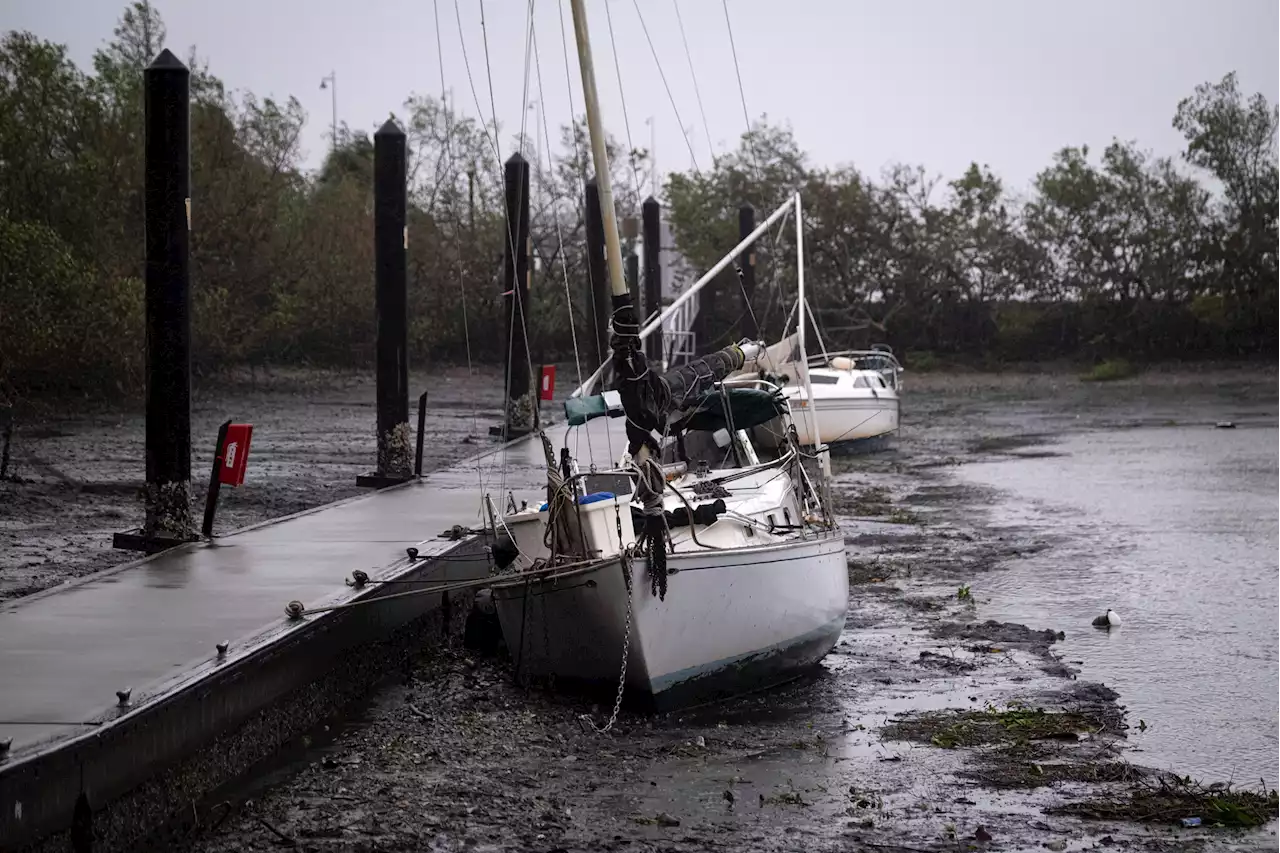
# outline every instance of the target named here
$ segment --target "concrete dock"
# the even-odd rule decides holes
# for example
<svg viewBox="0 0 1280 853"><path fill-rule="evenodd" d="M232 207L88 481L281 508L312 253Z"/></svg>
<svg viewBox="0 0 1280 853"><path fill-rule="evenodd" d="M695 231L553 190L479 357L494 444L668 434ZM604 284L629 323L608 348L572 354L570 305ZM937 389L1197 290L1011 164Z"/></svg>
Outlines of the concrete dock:
<svg viewBox="0 0 1280 853"><path fill-rule="evenodd" d="M232 731L292 692L321 677L362 644L376 643L440 605L440 594L376 600L424 584L484 577L490 572L482 536L449 537L441 534L454 526L481 527L483 494L489 493L500 511L511 494L517 502L544 500L546 478L542 443L532 436L498 447L422 479L174 549L0 606L0 742L12 739L8 752L0 755L0 850L16 849L69 826L81 799L95 812ZM605 421L573 430L570 448L582 463L602 464L622 451L618 433ZM284 609L290 600L299 600L310 610L357 602L370 603L288 619ZM343 582L358 568L375 580L399 580L403 583L352 588ZM556 450L566 442L566 427L547 428ZM184 782L183 796L223 779ZM213 777L235 773L236 767L223 767ZM416 561L405 554L411 546L420 550ZM136 809L131 820L145 823Z"/></svg>

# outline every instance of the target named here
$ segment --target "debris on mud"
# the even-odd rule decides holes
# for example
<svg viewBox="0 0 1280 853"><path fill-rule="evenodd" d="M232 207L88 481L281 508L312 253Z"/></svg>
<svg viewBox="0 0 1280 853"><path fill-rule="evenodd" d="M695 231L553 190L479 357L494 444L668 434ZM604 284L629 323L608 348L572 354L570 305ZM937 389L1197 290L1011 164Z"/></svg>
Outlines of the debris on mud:
<svg viewBox="0 0 1280 853"><path fill-rule="evenodd" d="M855 489L835 491L832 496L832 505L837 514L855 517L873 517L887 515L891 509L890 491L884 486L867 486Z"/></svg>
<svg viewBox="0 0 1280 853"><path fill-rule="evenodd" d="M931 628L931 635L939 639L981 640L991 644L1007 646L1016 644L1035 649L1047 649L1052 643L1065 638L1065 633L1048 630L1036 631L1022 624L997 622L992 619L981 623L964 624L955 622L948 622L936 625Z"/></svg>
<svg viewBox="0 0 1280 853"><path fill-rule="evenodd" d="M981 710L953 710L906 715L882 728L881 732L887 739L917 741L948 749L961 747L1022 745L1035 740L1079 741L1084 736L1101 732L1107 722L1087 712L1071 711L1052 711L1041 708L1030 708L1015 704L1003 710L990 706Z"/></svg>
<svg viewBox="0 0 1280 853"><path fill-rule="evenodd" d="M1260 790L1236 789L1226 783L1214 783L1207 786L1188 778L1161 772L1113 798L1096 798L1049 807L1047 813L1096 819L1179 824L1185 826L1201 825L1211 827L1250 828L1262 826L1280 816L1280 798L1275 790L1268 790L1264 784Z"/></svg>

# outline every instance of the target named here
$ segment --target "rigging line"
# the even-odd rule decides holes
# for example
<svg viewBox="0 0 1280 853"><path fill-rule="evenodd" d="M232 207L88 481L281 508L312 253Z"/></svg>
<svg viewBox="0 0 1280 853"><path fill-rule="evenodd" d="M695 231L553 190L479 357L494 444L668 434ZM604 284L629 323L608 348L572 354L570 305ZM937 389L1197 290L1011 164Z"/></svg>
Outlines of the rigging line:
<svg viewBox="0 0 1280 853"><path fill-rule="evenodd" d="M586 158L579 140L579 127L574 110L572 77L566 39L563 9L563 0L558 0L561 37L570 107L571 131L574 148L574 156L581 183L580 199L585 193L587 185L587 169ZM585 265L588 287L588 299L592 322L597 315L595 293L595 285L590 258ZM575 207L585 227L586 219L585 204L575 200ZM593 336L596 346L597 364L603 363L604 355L598 345L598 336Z"/></svg>
<svg viewBox="0 0 1280 853"><path fill-rule="evenodd" d="M746 129L744 141L756 173L756 180L762 188L764 184L764 179L754 141L749 113L746 103L742 77L726 0L722 0L722 4L728 33ZM746 292L744 275L741 267L735 260L735 272L746 310L750 316L754 328L759 332L760 326L752 305L750 295ZM774 239L776 245L776 236L770 234Z"/></svg>
<svg viewBox="0 0 1280 853"><path fill-rule="evenodd" d="M610 9L610 4L607 0L604 4L615 68L619 89L628 149L627 155L633 174L634 189L638 195L641 184L639 178L634 146L632 140L621 70Z"/></svg>
<svg viewBox="0 0 1280 853"><path fill-rule="evenodd" d="M469 61L469 56L466 45L458 0L454 0L455 15L465 68L470 89L476 109L481 121L481 129L495 155L497 161L501 168L501 156L497 141L496 112L494 116L495 126L491 135L489 126L484 119L484 113L480 103Z"/></svg>
<svg viewBox="0 0 1280 853"><path fill-rule="evenodd" d="M442 38L439 22L438 8L439 0L433 0L433 11L435 22L438 58L445 123L445 148L447 160L446 173L452 185L454 181L454 172L455 162L452 146L454 128L451 124L451 109L446 100L446 82L443 59ZM457 278L462 307L464 339L466 350L469 382L474 382L474 366L469 334L469 318L467 306L466 290L463 273L461 244L457 222L454 222L454 243ZM472 415L473 431L479 434L478 410L475 397L472 397ZM476 468L480 493L483 495L485 491L482 465L478 459ZM483 506L479 512L483 518Z"/></svg>
<svg viewBox="0 0 1280 853"><path fill-rule="evenodd" d="M722 3L740 97L746 131L745 139L757 176L757 180L763 182L763 176L752 136L752 127L746 102L742 77L728 9L727 0L722 0Z"/></svg>
<svg viewBox="0 0 1280 853"><path fill-rule="evenodd" d="M527 251L527 246L516 247L514 224L509 217L506 226L507 245L513 260L513 279L509 282L512 292L509 327L514 330L517 307L519 308L520 332L524 343L527 378L530 384L525 396L525 402L532 402L532 357L529 345L527 323L527 311L521 296L520 282L516 279L518 251ZM529 0L527 7L526 37L521 112L520 133L517 139L517 153L523 157L527 117L534 4L534 0ZM499 136L495 94L493 84L484 3L480 0L479 7L489 94L495 129L495 136ZM513 367L513 356L508 342L506 373L504 385L504 424L509 423L510 392ZM500 480L500 492L506 492L507 461L510 439L504 432L504 442L501 453L502 465ZM518 186L516 202L517 217L530 201L523 196L524 188L522 181ZM499 169L505 183L504 164L499 157Z"/></svg>
<svg viewBox="0 0 1280 853"><path fill-rule="evenodd" d="M633 0L633 4L658 71L687 147L696 173L701 174L692 144L686 131L673 95L660 61L637 0Z"/></svg>
<svg viewBox="0 0 1280 853"><path fill-rule="evenodd" d="M517 304L519 300L519 287L514 275L511 281L506 281L504 268L503 288L510 286L512 295L507 323L507 334L504 343L506 354L503 389L502 416L503 427L501 456L502 462L499 483L499 493L506 491L506 477L507 445L509 441L505 428L510 422L512 358L510 335L514 327ZM492 78L490 56L487 40L487 31L484 2L480 0L479 7L486 75L489 89L489 97L494 125L494 134L498 141L496 149L499 184L503 185L505 202L505 166L500 151L500 133L496 111L496 101ZM508 247L515 259L513 225L508 214L505 228ZM519 198L515 209L519 211ZM525 120L522 114L522 129Z"/></svg>
<svg viewBox="0 0 1280 853"><path fill-rule="evenodd" d="M573 103L573 83L567 43L563 0L558 0L562 49L570 107L571 132L574 148L574 155L581 183L581 191L577 196L582 201L576 206L581 222L586 223L586 214L585 195L587 180L587 170L586 155L581 144ZM591 319L590 324L594 329L595 317L597 316L595 286L589 255L585 264L588 288L588 301ZM596 344L597 365L603 364L607 354L600 352L598 344L599 338L598 334L593 334L593 340ZM606 429L605 436L609 457L613 460L612 441L610 432Z"/></svg>
<svg viewBox="0 0 1280 853"><path fill-rule="evenodd" d="M709 126L700 94L700 89L697 79L679 8L678 0L672 0L676 15L679 29L694 88L696 100L704 126L713 167L716 159Z"/></svg>
<svg viewBox="0 0 1280 853"><path fill-rule="evenodd" d="M760 166L760 155L756 148L754 135L751 131L751 113L746 107L746 91L742 83L742 69L737 56L737 46L733 33L733 25L728 14L728 0L720 0L724 13L724 27L728 32L728 45L733 56L733 73L737 79L737 94L742 105L742 115L746 128L746 136L742 137L754 168L756 181L760 187L764 187L764 171ZM769 254L772 262L769 266L769 289L775 292L777 288L778 270L777 256L778 240L786 226L786 217L775 232L769 232ZM761 328L750 299L746 293L746 288L740 267L736 269L739 274L739 286L742 292L742 301L751 315L751 321L757 330ZM766 312L765 319L772 313Z"/></svg>
<svg viewBox="0 0 1280 853"><path fill-rule="evenodd" d="M551 207L552 215L555 225L559 253L562 269L570 331L573 348L578 387L582 385L583 381L579 347L573 313L573 306L560 212L561 197L557 194ZM549 171L551 170L552 157L548 121L545 106L545 97L541 72L540 57L536 36L536 31L531 24L532 44L540 107L539 111L541 120ZM539 168L541 168L541 150L544 146L539 146ZM591 454L590 436L588 432L588 453Z"/></svg>
<svg viewBox="0 0 1280 853"><path fill-rule="evenodd" d="M480 2L481 26L484 36L486 72L489 83L492 121L492 135L484 120L484 112L481 106L470 66L458 0L454 0L455 17L469 84L485 136L494 152L500 184L504 182L503 170L504 166L501 156L500 139L487 40L487 32L483 1ZM507 380L504 385L503 419L505 424L510 372L509 368L510 354L508 354ZM502 460L501 465L502 487L505 488L506 461L507 447L505 442L500 454ZM528 90L528 66L526 60L524 92ZM529 20L532 21L532 0L529 1ZM515 301L514 298L511 311L514 320ZM514 248L514 239L509 241Z"/></svg>

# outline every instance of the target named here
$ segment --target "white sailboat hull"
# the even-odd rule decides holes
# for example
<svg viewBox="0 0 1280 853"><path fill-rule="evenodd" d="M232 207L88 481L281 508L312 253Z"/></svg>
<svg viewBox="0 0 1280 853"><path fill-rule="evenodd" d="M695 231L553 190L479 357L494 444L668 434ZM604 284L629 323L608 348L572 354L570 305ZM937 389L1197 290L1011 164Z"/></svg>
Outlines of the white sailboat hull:
<svg viewBox="0 0 1280 853"><path fill-rule="evenodd" d="M819 388L815 388L816 409L821 442L829 445L886 438L897 432L899 425L899 398L881 392L881 397L834 395L824 396ZM803 410L806 404L802 390L790 387L785 392L790 399L794 414L793 419L801 444L814 445L809 419Z"/></svg>
<svg viewBox="0 0 1280 853"><path fill-rule="evenodd" d="M668 588L664 601L653 593L645 559L631 561L632 609L626 678L628 694L660 709L686 706L780 683L820 660L833 648L844 626L849 590L843 535L835 531L763 547L678 552L668 555ZM523 673L615 687L620 677L627 626L627 593L620 561L614 558L549 580L521 579L493 585L493 599L513 660Z"/></svg>

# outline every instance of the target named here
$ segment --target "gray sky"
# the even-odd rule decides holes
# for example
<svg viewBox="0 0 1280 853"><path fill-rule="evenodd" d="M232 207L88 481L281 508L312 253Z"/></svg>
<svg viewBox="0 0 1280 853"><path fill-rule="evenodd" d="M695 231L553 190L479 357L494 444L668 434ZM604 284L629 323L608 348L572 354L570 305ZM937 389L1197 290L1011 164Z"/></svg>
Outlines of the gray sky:
<svg viewBox="0 0 1280 853"><path fill-rule="evenodd" d="M1017 191L1063 146L1086 143L1099 148L1118 135L1164 155L1179 152L1182 141L1170 124L1177 102L1198 84L1237 70L1242 88L1278 100L1280 17L1276 0L879 0L728 0L749 113L790 123L801 146L820 165L852 164L873 174L894 160L918 164L953 178L972 160L988 163ZM320 77L336 70L339 120L371 131L412 92L439 94L441 84L433 0L154 0L168 26L169 46L184 57L193 43L228 86L266 96L297 95L310 114L305 140L308 163L317 165L327 148L331 106ZM735 144L745 125L722 4L713 0L640 0L639 5L700 165L709 164L708 137L719 151ZM689 169L691 157L631 0L609 0L634 145L649 146L648 117L656 119L658 169ZM108 0L0 0L0 29L27 29L68 46L83 67L109 34L125 3ZM497 114L509 131L520 124L527 3L521 0L489 0L484 5ZM476 115L460 44L457 7L483 115L491 115L478 0L438 0L446 87L466 113ZM563 11L576 111L583 105L567 0L536 0L534 14L546 109L553 128L569 118L569 97L560 24ZM621 140L626 131L604 0L587 0L605 126ZM700 115L676 17L677 2L707 118ZM540 100L534 76L529 101Z"/></svg>

